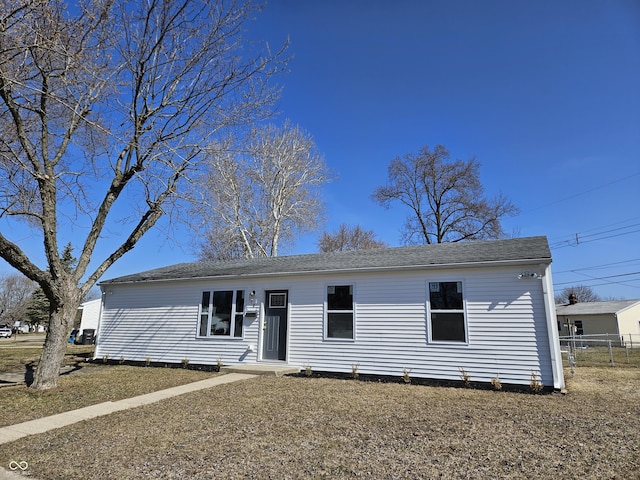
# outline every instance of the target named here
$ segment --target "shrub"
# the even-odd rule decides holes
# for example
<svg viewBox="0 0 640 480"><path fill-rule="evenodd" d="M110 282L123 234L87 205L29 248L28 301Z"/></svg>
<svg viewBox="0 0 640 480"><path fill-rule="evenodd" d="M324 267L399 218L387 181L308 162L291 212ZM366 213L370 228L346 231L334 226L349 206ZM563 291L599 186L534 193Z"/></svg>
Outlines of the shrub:
<svg viewBox="0 0 640 480"><path fill-rule="evenodd" d="M471 378L464 368L461 367L459 368L462 380L465 387L469 387L470 386Z"/></svg>
<svg viewBox="0 0 640 480"><path fill-rule="evenodd" d="M542 391L544 387L544 386L540 379L539 374L533 371L531 373L530 388L533 393L538 393Z"/></svg>

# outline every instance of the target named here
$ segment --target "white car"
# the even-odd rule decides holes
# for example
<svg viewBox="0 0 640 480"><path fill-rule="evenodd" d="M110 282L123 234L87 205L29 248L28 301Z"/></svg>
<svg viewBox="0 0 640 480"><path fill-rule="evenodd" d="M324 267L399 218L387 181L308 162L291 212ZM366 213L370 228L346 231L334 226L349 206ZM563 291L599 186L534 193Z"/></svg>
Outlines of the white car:
<svg viewBox="0 0 640 480"><path fill-rule="evenodd" d="M0 325L0 338L10 338L12 335L12 329L10 328L6 325Z"/></svg>

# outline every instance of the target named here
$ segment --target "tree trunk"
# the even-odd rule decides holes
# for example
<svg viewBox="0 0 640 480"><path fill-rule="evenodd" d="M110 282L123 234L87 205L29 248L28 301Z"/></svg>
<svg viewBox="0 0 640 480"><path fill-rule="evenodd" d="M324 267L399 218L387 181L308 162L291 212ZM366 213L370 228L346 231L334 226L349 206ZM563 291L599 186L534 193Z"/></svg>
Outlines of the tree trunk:
<svg viewBox="0 0 640 480"><path fill-rule="evenodd" d="M48 389L56 387L63 360L68 344L68 339L76 314L80 302L75 300L68 300L60 303L57 309L52 309L45 341L39 363L36 372L32 388L39 389Z"/></svg>

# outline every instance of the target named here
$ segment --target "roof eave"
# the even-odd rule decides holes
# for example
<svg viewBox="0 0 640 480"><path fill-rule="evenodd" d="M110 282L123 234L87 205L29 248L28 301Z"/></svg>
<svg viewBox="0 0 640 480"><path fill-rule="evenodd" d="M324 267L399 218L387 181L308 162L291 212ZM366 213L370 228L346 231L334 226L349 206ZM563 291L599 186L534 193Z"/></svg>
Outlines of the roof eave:
<svg viewBox="0 0 640 480"><path fill-rule="evenodd" d="M627 310L636 306L640 303L640 301L637 301L633 303L617 311L616 310L616 314L622 313Z"/></svg>

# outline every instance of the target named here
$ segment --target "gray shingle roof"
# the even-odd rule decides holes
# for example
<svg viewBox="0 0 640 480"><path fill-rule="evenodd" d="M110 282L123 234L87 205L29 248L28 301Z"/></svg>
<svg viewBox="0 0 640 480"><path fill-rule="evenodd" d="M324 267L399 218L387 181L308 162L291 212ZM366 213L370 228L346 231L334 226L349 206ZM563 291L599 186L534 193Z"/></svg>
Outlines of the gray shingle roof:
<svg viewBox="0 0 640 480"><path fill-rule="evenodd" d="M637 298L636 300L609 301L601 302L589 302L579 303L572 305L556 305L556 314L564 316L573 315L591 315L614 314L636 303L640 302Z"/></svg>
<svg viewBox="0 0 640 480"><path fill-rule="evenodd" d="M500 240L448 243L417 246L287 256L232 260L223 262L199 262L178 264L103 281L101 284L130 283L229 276L262 276L326 272L398 269L419 267L452 266L469 266L486 263L497 263L531 261L550 263L551 256L546 236Z"/></svg>

